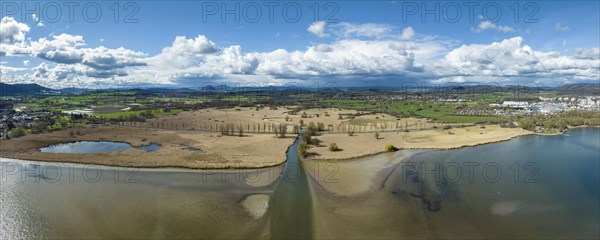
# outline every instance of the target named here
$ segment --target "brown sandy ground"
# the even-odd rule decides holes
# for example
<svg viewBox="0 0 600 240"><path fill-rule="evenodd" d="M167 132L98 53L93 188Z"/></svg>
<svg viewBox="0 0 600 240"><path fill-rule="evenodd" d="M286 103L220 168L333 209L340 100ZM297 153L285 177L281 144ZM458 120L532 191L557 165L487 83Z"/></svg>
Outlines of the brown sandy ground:
<svg viewBox="0 0 600 240"><path fill-rule="evenodd" d="M299 126L302 120L305 127L311 122L324 124L325 130L337 132L343 132L351 130L356 132L375 131L386 131L397 129L403 129L407 127L411 129L430 128L434 126L457 125L453 124L434 123L427 119L411 118L404 118L398 119L390 115L384 114L371 114L363 111L361 114L366 114L350 119L348 115L360 113L354 110L342 110L334 108L323 108L303 110L293 115L288 113L293 106L274 109L264 108L258 109L251 107L243 107L227 109L205 109L194 111L182 112L175 115L152 119L150 119L143 123L143 127L152 128L178 130L198 130L218 132L218 126L230 123L243 127L245 132L265 132L265 128L274 123L287 124L290 133L293 125ZM343 118L339 118L339 114L342 114ZM305 118L301 117L305 114ZM138 122L135 126L139 126Z"/></svg>
<svg viewBox="0 0 600 240"><path fill-rule="evenodd" d="M205 109L187 112L182 112L175 115L148 120L142 126L151 128L172 129L209 130L217 132L218 126L229 123L243 126L245 132L256 132L259 128L260 132L264 132L265 125L267 127L273 123L288 124L290 132L293 125L300 125L300 120L303 120L306 126L311 122L322 122L327 126L331 125L336 127L349 119L338 119L338 113L342 113L349 114L358 112L350 110L345 111L334 109L314 109L303 111L295 115L287 114L294 107L281 107L277 109L262 108L258 109L251 107L240 107L229 109ZM306 112L307 118L301 118L302 112Z"/></svg>
<svg viewBox="0 0 600 240"><path fill-rule="evenodd" d="M138 128L116 127L87 127L85 128L67 130L35 135L30 135L20 138L0 141L0 156L14 159L60 162L67 162L128 167L173 167L209 169L244 168L259 168L278 165L285 162L286 150L294 142L294 137L279 139L270 134L247 134L242 137L232 136L220 137L219 134L196 131L153 130ZM59 143L67 143L76 141L109 141L126 142L136 146L148 145L153 143L161 144L161 148L154 152L148 152L132 148L118 152L85 154L47 153L39 152L39 148ZM186 146L198 148L200 152L192 152L183 148ZM80 131L80 135L71 136L70 131L76 132Z"/></svg>
<svg viewBox="0 0 600 240"><path fill-rule="evenodd" d="M446 130L438 129L404 132L381 132L379 139L376 139L374 133L359 133L352 136L345 134L326 134L315 137L322 141L321 146L317 147L313 147L308 150L311 159L328 159L332 160L341 159L348 159L377 154L383 152L386 145L391 144L400 149L451 149L469 146L473 146L490 143L508 140L518 136L533 134L532 132L518 128L500 128L499 125L492 125L482 128L477 126L460 128L454 128ZM330 152L327 146L331 143L335 143L342 151Z"/></svg>
<svg viewBox="0 0 600 240"><path fill-rule="evenodd" d="M336 161L304 160L305 167L312 170L307 171L311 192L314 224L313 235L316 239L371 239L375 236L379 239L396 239L400 238L415 239L428 239L435 238L431 230L427 229L428 223L416 198L403 199L389 193L388 189L383 189L382 185L388 172L417 151L400 151L393 153L389 153L348 161Z"/></svg>

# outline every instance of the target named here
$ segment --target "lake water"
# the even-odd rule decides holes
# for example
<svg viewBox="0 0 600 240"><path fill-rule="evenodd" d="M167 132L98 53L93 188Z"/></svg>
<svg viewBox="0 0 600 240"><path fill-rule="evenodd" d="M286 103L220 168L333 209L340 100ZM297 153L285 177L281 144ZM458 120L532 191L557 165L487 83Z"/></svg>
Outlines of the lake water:
<svg viewBox="0 0 600 240"><path fill-rule="evenodd" d="M41 152L56 153L91 153L112 152L116 152L128 149L133 147L131 144L123 142L99 141L77 141L79 142L57 144L41 148L40 149ZM162 146L159 144L149 144L151 145L137 147L137 149L149 152L153 152L159 149Z"/></svg>
<svg viewBox="0 0 600 240"><path fill-rule="evenodd" d="M551 136L524 136L505 142L447 151L404 151L347 161L335 162L297 161L295 147L288 152L288 163L278 167L254 170L192 171L177 169L145 170L1 159L0 210L0 239L33 238L323 238L351 239L368 238L408 239L423 238L581 238L596 239L600 238L600 190L600 128L572 129L567 135Z"/></svg>

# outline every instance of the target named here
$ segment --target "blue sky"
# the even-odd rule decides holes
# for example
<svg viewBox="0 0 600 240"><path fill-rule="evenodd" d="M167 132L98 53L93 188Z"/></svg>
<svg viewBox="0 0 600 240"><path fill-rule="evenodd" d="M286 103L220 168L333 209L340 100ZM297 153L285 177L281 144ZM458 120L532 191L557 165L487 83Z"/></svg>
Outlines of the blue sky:
<svg viewBox="0 0 600 240"><path fill-rule="evenodd" d="M22 2L2 1L1 6L2 28L2 82L37 82L47 85L71 82L86 83L134 82L146 85L198 86L211 82L230 82L276 84L319 82L328 81L342 86L363 85L393 85L399 81L422 81L434 83L457 82L477 82L506 84L523 82L550 85L578 82L598 82L600 33L600 1L504 1L482 2L434 1L297 1L293 2L209 1L146 1L122 2L108 1L95 4L83 2L73 8L73 21L69 19L69 8L62 2ZM238 4L240 9L222 19L223 7L234 10ZM269 4L273 5L273 20L269 19ZM254 20L256 6L260 7L261 15ZM102 10L102 16L96 15L96 6ZM115 9L118 5L118 17L115 23ZM56 6L60 7L61 15L56 15ZM299 8L303 15L295 15ZM74 58L62 58L64 54ZM87 12L88 22L83 16Z"/></svg>

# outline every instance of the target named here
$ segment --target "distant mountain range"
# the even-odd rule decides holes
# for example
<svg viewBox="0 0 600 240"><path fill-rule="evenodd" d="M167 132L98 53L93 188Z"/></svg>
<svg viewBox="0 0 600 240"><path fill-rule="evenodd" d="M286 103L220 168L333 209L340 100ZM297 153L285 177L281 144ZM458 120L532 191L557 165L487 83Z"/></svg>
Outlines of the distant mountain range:
<svg viewBox="0 0 600 240"><path fill-rule="evenodd" d="M11 96L30 95L46 93L50 92L54 92L57 90L55 90L41 86L37 84L10 84L0 83L0 96Z"/></svg>
<svg viewBox="0 0 600 240"><path fill-rule="evenodd" d="M580 83L578 84L571 84L565 85L558 87L552 89L560 94L563 95L600 95L600 83Z"/></svg>
<svg viewBox="0 0 600 240"><path fill-rule="evenodd" d="M44 87L37 84L10 84L0 83L0 96L20 96L22 95L29 96L37 94L64 93L78 93L90 91L90 89L73 88L53 89ZM286 90L289 88L283 87L266 87L262 88L258 87L250 87L242 89L230 87L223 85L216 87L208 85L203 87L195 89L189 88L143 88L129 89L137 92L141 94L161 93L180 93L200 91L227 91L252 90L254 91L267 90L271 91L276 90ZM467 89L471 91L478 92L516 91L522 91L534 89L535 88L524 86L515 86L509 85L505 86L483 85L475 85L473 86L454 86L432 87L422 86L417 89L424 91L431 90L436 91L443 90L447 90L460 92ZM537 87L536 90L549 91L555 91L562 95L600 95L600 83L579 83L575 84L569 84L557 87ZM341 88L344 89L357 91L364 90L369 91L392 90L396 89L407 90L412 90L408 88L380 87L356 87L352 88ZM297 87L293 89L299 90Z"/></svg>

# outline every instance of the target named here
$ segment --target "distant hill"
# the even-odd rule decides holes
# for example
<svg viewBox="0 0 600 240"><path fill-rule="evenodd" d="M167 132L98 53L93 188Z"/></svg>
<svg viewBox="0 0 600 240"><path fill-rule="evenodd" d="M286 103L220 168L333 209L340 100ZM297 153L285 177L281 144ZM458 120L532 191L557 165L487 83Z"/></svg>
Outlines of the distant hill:
<svg viewBox="0 0 600 240"><path fill-rule="evenodd" d="M545 91L555 91L561 95L573 95L577 96L586 95L600 95L600 83L578 83L576 84L571 84L550 88L546 87L534 88L526 86L516 86L508 85L504 86L486 85L464 86L445 86L433 88L424 87L419 90L423 91L438 91L461 92L465 91L480 92L488 92L503 91L508 92ZM134 91L142 95L157 93L190 93L200 91L206 92L221 91L258 91L267 90L271 91L278 90L301 90L297 88L279 87L257 87L253 88L249 87L237 88L238 89L225 86L214 86L208 85L203 87L195 89L189 88L141 88L129 89L129 91ZM56 89L47 88L36 84L12 84L0 83L0 96L11 96L15 97L23 95L27 96L52 93L80 93L87 92L91 89L72 88ZM396 88L372 87L353 87L344 89L356 91L368 91L375 92L387 89L392 91ZM404 90L410 90L412 89L402 88Z"/></svg>
<svg viewBox="0 0 600 240"><path fill-rule="evenodd" d="M600 83L580 83L576 84L570 84L557 87L556 87L551 90L557 91L559 94L564 95L600 95Z"/></svg>
<svg viewBox="0 0 600 240"><path fill-rule="evenodd" d="M37 84L10 84L0 83L0 96L22 96L20 95L28 96L50 92L55 90L48 88L44 87Z"/></svg>

